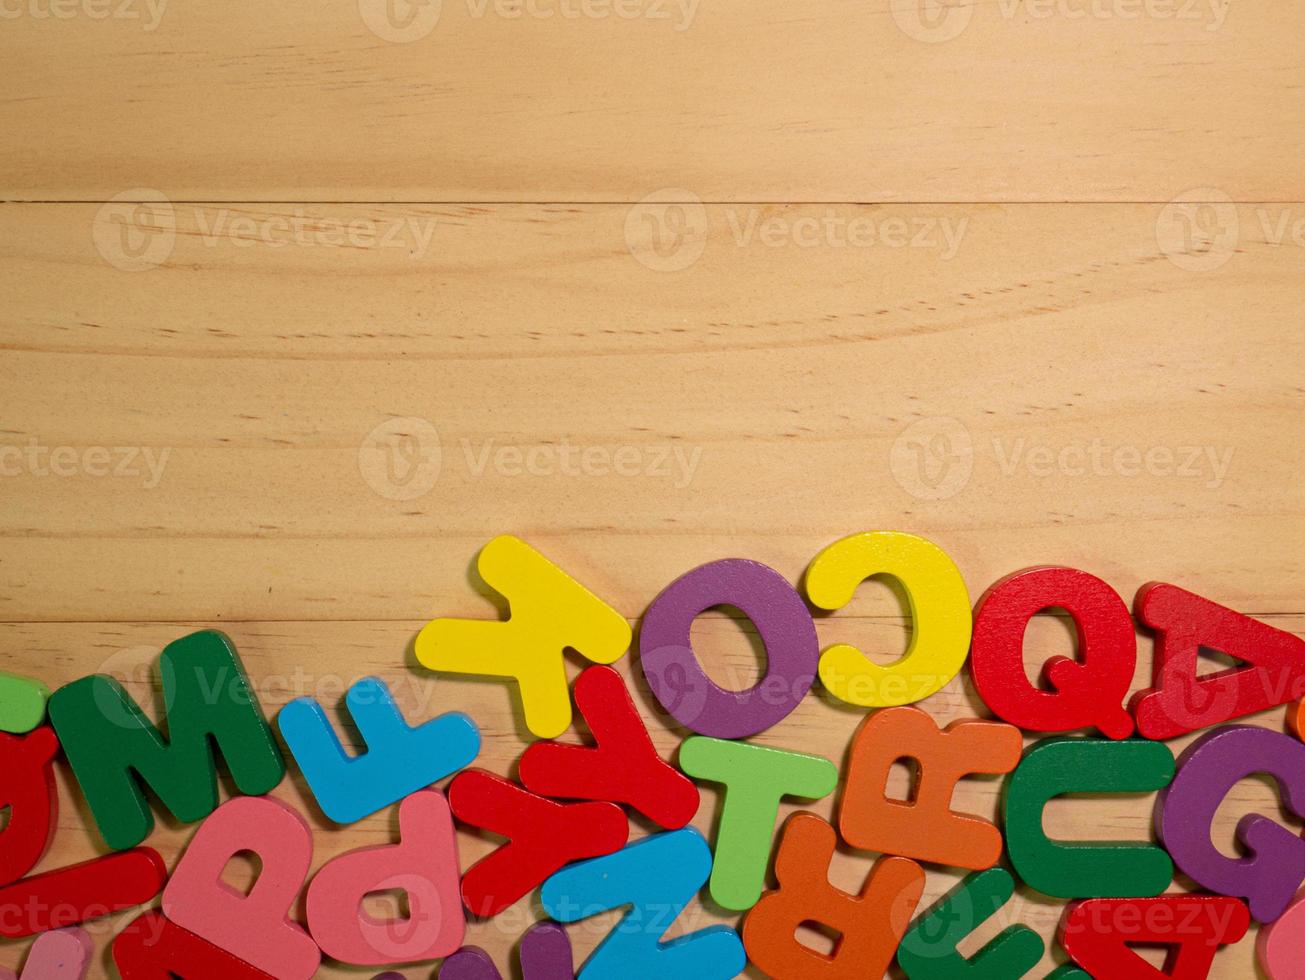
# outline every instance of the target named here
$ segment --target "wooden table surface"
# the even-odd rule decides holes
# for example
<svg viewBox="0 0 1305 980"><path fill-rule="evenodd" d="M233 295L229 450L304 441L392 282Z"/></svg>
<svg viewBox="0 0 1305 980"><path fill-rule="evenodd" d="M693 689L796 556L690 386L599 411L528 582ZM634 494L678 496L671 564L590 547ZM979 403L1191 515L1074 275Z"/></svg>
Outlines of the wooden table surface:
<svg viewBox="0 0 1305 980"><path fill-rule="evenodd" d="M159 648L194 628L217 626L234 638L268 712L305 693L333 705L357 677L384 677L411 719L466 709L486 735L480 765L506 773L526 745L510 688L427 673L411 656L413 634L435 615L495 615L469 571L479 547L499 532L524 536L634 620L679 573L720 556L760 559L795 582L819 548L855 530L900 529L931 537L960 564L973 597L1003 574L1036 563L1072 564L1101 576L1127 598L1146 580L1169 580L1299 634L1305 632L1305 446L1300 437L1305 295L1305 6L1276 0L998 0L937 6L932 0L464 0L171 4L163 0L12 0L0 6L0 366L0 650L5 668L60 684L98 670L117 675L152 711ZM853 641L884 663L901 653L909 623L893 590L871 581L845 611L819 621L822 642ZM1151 796L1056 800L1047 827L1065 837L1138 839L1150 833ZM862 714L814 694L758 742L825 754L840 764ZM714 678L744 687L764 668L746 624L714 612L698 620L694 641ZM329 830L296 774L278 789L318 826L315 863L391 834L389 814ZM1301 830L1266 780L1245 780L1218 811L1216 843L1229 855L1240 816L1264 811ZM51 868L104 851L66 774ZM1051 940L1061 906L1026 890L975 938L1020 920ZM468 933L502 962L534 913L525 902ZM1028 633L1029 668L1073 645L1060 619L1040 616ZM984 712L959 680L925 706L942 721ZM957 807L993 815L1000 782L975 778L957 790ZM1254 976L1252 937L1217 956L1213 977ZM874 855L847 852L835 862L834 883L857 887ZM193 829L162 822L152 841L172 862ZM639 687L659 745L670 754L683 735L662 722ZM572 930L587 951L614 920L607 915ZM728 917L695 905L675 932ZM711 833L718 797L708 788L696 824ZM494 845L463 833L464 867ZM1150 676L1151 638L1142 638L1136 687ZM102 954L123 917L94 928ZM931 869L930 898L959 877ZM371 976L371 971L325 966L322 977ZM22 943L0 948L0 963L19 963ZM1281 730L1282 708L1252 720Z"/></svg>

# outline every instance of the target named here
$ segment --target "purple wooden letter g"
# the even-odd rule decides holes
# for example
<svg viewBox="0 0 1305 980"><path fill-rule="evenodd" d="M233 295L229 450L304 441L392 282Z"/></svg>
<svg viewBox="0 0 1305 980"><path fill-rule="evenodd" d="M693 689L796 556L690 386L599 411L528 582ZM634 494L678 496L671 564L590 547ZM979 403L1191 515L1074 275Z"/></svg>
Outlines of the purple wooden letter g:
<svg viewBox="0 0 1305 980"><path fill-rule="evenodd" d="M1240 780L1261 772L1276 778L1286 807L1299 816L1305 816L1305 744L1281 733L1254 726L1225 726L1199 738L1179 758L1177 775L1157 801L1156 820L1159 837L1179 868L1201 885L1224 895L1246 897L1252 916L1260 922L1271 922L1283 914L1305 876L1305 841L1265 816L1250 813L1239 822L1236 836L1250 850L1250 856L1236 859L1223 856L1211 843L1210 826L1216 811L1232 787Z"/></svg>

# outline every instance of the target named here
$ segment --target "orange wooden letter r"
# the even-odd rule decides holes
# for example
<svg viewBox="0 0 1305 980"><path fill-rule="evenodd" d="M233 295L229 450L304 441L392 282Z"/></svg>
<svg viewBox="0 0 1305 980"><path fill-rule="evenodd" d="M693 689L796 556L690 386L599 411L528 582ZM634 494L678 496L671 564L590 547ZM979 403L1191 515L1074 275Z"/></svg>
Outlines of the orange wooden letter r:
<svg viewBox="0 0 1305 980"><path fill-rule="evenodd" d="M838 821L843 838L855 847L951 866L980 870L993 866L1000 856L1003 844L1001 833L992 823L975 816L955 813L950 806L955 785L969 773L997 774L1012 771L1020 761L1023 739L1018 728L1004 723L974 720L957 721L940 731L929 715L914 707L896 707L877 712L864 722L853 740L845 790ZM905 803L885 795L890 766L903 757L916 760L919 768L914 793Z"/></svg>
<svg viewBox="0 0 1305 980"><path fill-rule="evenodd" d="M799 811L785 825L774 867L780 888L766 893L747 915L742 936L750 960L767 975L792 980L855 980L885 974L921 896L925 881L924 871L913 861L899 857L883 857L876 862L858 896L834 888L827 875L836 844L834 827L814 814ZM836 931L841 936L832 955L825 955L797 941L796 931L803 923L815 923Z"/></svg>

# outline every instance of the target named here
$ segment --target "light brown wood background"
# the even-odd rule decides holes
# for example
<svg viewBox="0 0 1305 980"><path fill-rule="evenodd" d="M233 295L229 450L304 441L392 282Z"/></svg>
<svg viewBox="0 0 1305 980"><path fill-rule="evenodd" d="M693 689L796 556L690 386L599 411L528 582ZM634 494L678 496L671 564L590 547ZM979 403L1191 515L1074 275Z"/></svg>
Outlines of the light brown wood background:
<svg viewBox="0 0 1305 980"><path fill-rule="evenodd" d="M1302 5L1262 0L1062 0L917 7L911 0L657 3L596 6L455 1L404 10L362 0L329 6L10 0L0 21L0 365L0 651L5 667L60 683L104 669L149 701L158 649L193 628L218 625L235 639L269 712L303 693L331 703L359 676L385 677L413 720L454 708L471 711L486 736L481 765L506 773L525 746L508 687L429 675L411 657L411 638L431 616L494 614L468 572L478 547L502 531L530 540L635 621L659 588L699 562L734 555L766 561L795 581L820 547L852 531L890 527L930 536L957 560L974 596L1002 574L1035 563L1073 564L1102 576L1127 597L1147 579L1168 579L1298 633L1305 629L1301 412L1305 289L1305 116ZM818 623L824 642L853 641L886 662L902 651L907 624L890 589L869 582L845 611ZM1149 833L1151 797L1056 801L1047 826L1065 836L1137 839ZM815 695L758 741L842 758L861 715ZM694 634L714 677L742 687L762 669L744 625L712 613ZM296 777L278 791L313 815L319 861L390 834L390 816L329 830ZM100 852L75 788L63 777L59 837L43 868ZM1232 827L1245 812L1283 814L1269 783L1246 780L1219 811L1218 844L1234 854ZM1021 920L1051 940L1060 906L1027 891L976 939ZM468 934L503 963L532 913L526 903ZM1072 644L1062 622L1048 616L1029 631L1029 668ZM926 704L941 721L983 712L960 682ZM958 807L993 815L1000 783L974 779L957 792ZM1214 977L1254 975L1251 937L1217 956ZM874 855L844 854L833 880L855 888ZM172 861L191 830L161 822L153 841ZM611 915L572 930L582 954L606 931ZM678 743L640 691L662 749ZM678 931L725 918L695 906ZM710 833L717 799L708 788L697 824ZM493 843L464 833L466 865ZM1149 674L1151 641L1142 637L1137 687ZM958 878L932 870L930 898ZM18 964L26 944L10 944L0 961ZM104 949L123 918L95 930ZM1281 729L1281 709L1254 720ZM371 976L332 965L322 976Z"/></svg>

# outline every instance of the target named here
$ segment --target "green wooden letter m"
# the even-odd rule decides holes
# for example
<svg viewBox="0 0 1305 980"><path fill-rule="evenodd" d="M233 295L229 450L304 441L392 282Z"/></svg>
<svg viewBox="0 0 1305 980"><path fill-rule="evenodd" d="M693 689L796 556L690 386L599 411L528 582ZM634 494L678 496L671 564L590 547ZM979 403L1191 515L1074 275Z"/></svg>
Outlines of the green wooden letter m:
<svg viewBox="0 0 1305 980"><path fill-rule="evenodd" d="M84 677L59 689L49 699L49 716L102 835L110 848L123 849L139 845L153 829L154 819L145 792L147 785L178 821L192 824L215 810L218 800L215 752L220 752L239 792L258 796L272 790L284 776L285 764L232 643L222 632L200 631L177 640L162 650L159 667L163 693L166 739L114 678L101 674Z"/></svg>

